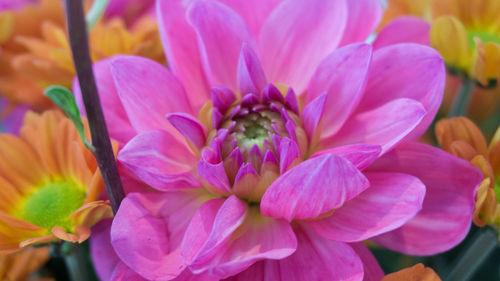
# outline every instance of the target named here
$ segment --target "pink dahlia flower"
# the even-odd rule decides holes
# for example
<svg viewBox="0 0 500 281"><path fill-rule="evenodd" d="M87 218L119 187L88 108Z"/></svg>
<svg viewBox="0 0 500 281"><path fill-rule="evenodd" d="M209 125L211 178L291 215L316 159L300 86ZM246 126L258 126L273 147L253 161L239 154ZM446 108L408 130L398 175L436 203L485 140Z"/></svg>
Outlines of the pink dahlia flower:
<svg viewBox="0 0 500 281"><path fill-rule="evenodd" d="M376 0L356 1L333 0L241 1L192 1L187 10L179 1L163 0L157 6L164 44L173 71L145 58L122 56L96 64L95 68L111 134L124 145L118 156L120 163L143 182L160 191L153 193L131 193L125 198L108 234L105 225L99 226L104 230L91 241L97 268L104 280L281 280L286 281L325 280L378 280L382 273L371 253L361 242L370 239L393 250L415 255L430 255L447 250L459 243L468 232L474 208L474 195L482 176L477 168L436 148L414 142L429 126L441 102L445 73L442 60L433 49L417 44L391 45L375 50L368 44L348 44L369 34L379 18Z"/></svg>

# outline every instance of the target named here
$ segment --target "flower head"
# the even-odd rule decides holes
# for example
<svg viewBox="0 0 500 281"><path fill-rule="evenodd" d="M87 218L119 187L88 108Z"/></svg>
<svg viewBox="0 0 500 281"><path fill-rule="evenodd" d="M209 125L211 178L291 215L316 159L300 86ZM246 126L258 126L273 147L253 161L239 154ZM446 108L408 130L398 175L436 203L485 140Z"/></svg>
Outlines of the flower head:
<svg viewBox="0 0 500 281"><path fill-rule="evenodd" d="M483 226L486 224L492 224L500 227L500 127L488 146L485 138L480 129L471 121L463 116L449 119L442 119L436 125L436 135L441 146L447 151L457 156L470 162L480 168L483 173L484 178L478 190L476 197L476 203L474 215L474 223L479 226Z"/></svg>
<svg viewBox="0 0 500 281"><path fill-rule="evenodd" d="M500 11L500 6L497 0L487 0L473 1L459 0L431 1L427 0L423 1L395 0L389 2L389 6L384 15L384 25L388 24L390 20L400 16L417 16L431 22L432 27L430 31L430 44L440 52L449 68L455 73L460 73L478 81L483 87L492 87L496 85L500 75L500 25L496 16ZM417 35L416 31L426 29L420 23L408 24L412 20L408 19L397 19L397 21L407 21L405 25L408 32L406 36Z"/></svg>
<svg viewBox="0 0 500 281"><path fill-rule="evenodd" d="M24 124L20 132L20 137L7 134L0 135L0 181L2 188L0 218L0 252L9 253L32 244L50 242L59 239L75 242L82 242L90 236L90 227L102 218L111 216L111 210L107 202L96 201L103 187L101 176L91 153L85 149L71 121L57 111L48 111L40 115L30 112L26 114Z"/></svg>
<svg viewBox="0 0 500 281"><path fill-rule="evenodd" d="M195 1L187 8L176 1L164 0L157 4L161 32L173 72L150 60L122 55L95 65L99 86L110 127L121 128L111 134L125 144L118 156L119 162L139 179L161 193L131 193L124 199L111 227L111 242L120 260L113 274L140 277L148 280L203 279L253 280L256 276L267 276L268 280L362 280L366 266L376 263L361 241L372 239L389 248L411 254L431 254L449 249L463 239L469 228L474 206L474 194L481 178L480 172L467 162L434 148L413 142L428 128L441 102L445 71L441 57L431 48L414 44L400 44L374 50L370 45L361 43L341 46L371 33L379 17L361 7L379 5L377 1L314 0L306 1L290 0L271 4L267 0L247 6L248 1ZM356 19L366 12L366 19L375 19L370 30L355 29ZM460 171L460 177L450 177L448 170ZM296 268L297 263L310 269ZM431 226L424 221L437 221Z"/></svg>
<svg viewBox="0 0 500 281"><path fill-rule="evenodd" d="M51 107L51 103L42 93L45 88L55 84L70 87L75 75L69 44L64 25L62 8L59 0L45 0L40 3L31 5L24 9L0 15L0 44L4 50L0 57L3 62L0 71L0 92L11 101L28 104L37 109ZM133 21L129 21L121 17L116 8L120 7L128 11L128 6L124 7L118 5L120 1L112 1L112 8L109 18L103 18L90 33L91 56L94 61L98 61L116 54L130 54L147 57L160 62L165 62L157 27L156 21L151 15L134 12L135 17ZM36 15L27 23L21 21L25 18L31 16L32 14ZM134 0L126 5L136 6ZM5 29L4 34L4 42L2 42L2 29ZM17 25L24 27L19 29Z"/></svg>

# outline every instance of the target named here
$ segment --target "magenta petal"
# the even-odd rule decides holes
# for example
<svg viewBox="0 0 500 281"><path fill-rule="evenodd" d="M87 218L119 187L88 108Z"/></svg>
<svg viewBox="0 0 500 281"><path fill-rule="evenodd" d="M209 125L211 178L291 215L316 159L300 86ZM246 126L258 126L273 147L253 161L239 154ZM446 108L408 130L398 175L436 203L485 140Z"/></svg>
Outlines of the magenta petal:
<svg viewBox="0 0 500 281"><path fill-rule="evenodd" d="M307 134L310 140L313 138L318 125L323 116L324 112L325 105L327 98L327 93L323 93L307 104L304 108L302 113L302 117L303 127ZM327 125L325 123L325 128Z"/></svg>
<svg viewBox="0 0 500 281"><path fill-rule="evenodd" d="M239 273L246 269L257 261L265 259L282 259L291 255L297 249L297 240L293 230L289 223L283 220L261 217L257 209L256 212L252 212L251 217L247 218L241 228L245 232L240 236L225 243L214 258L209 261L204 267L208 274L217 276L221 278L225 278Z"/></svg>
<svg viewBox="0 0 500 281"><path fill-rule="evenodd" d="M101 280L110 280L113 273L114 268L120 263L121 263L119 258L116 254L112 246L110 233L111 227L112 219L107 219L102 221L95 225L92 229L92 235L90 239L90 251L93 264L96 272L98 276Z"/></svg>
<svg viewBox="0 0 500 281"><path fill-rule="evenodd" d="M373 48L378 49L395 44L404 43L415 43L430 46L430 24L425 20L417 17L409 16L396 18L392 21L381 30L373 43Z"/></svg>
<svg viewBox="0 0 500 281"><path fill-rule="evenodd" d="M352 248L357 254L363 262L364 272L364 276L363 281L380 281L384 277L384 273L378 262L369 249L364 244L360 242L361 243L353 243L349 244Z"/></svg>
<svg viewBox="0 0 500 281"><path fill-rule="evenodd" d="M317 220L309 221L309 225L321 235L328 239L347 242L354 242L361 241L397 228L402 225L415 216L416 213L421 210L425 192L425 186L418 178L409 175L396 173L364 173L370 182L370 187L358 196L347 202L330 216L323 219Z"/></svg>
<svg viewBox="0 0 500 281"><path fill-rule="evenodd" d="M296 142L288 138L283 138L280 143L279 147L280 165L280 174L282 174L286 172L295 159L297 159L300 155L300 151L298 146Z"/></svg>
<svg viewBox="0 0 500 281"><path fill-rule="evenodd" d="M377 0L360 0L354 1L346 1L348 5L348 15L347 22L343 37L340 45L343 46L352 43L365 41L372 32L374 32L382 17L383 10L382 8L381 1Z"/></svg>
<svg viewBox="0 0 500 281"><path fill-rule="evenodd" d="M260 31L263 24L269 15L272 11L282 0L254 0L250 1L246 0L217 0L220 2L224 3L238 13L245 21L247 25L252 32L256 39Z"/></svg>
<svg viewBox="0 0 500 281"><path fill-rule="evenodd" d="M267 84L267 79L257 56L253 50L248 46L245 42L242 47L239 59L237 72L238 84L239 89L242 95L244 95L248 93L252 93L259 96L262 90Z"/></svg>
<svg viewBox="0 0 500 281"><path fill-rule="evenodd" d="M189 222L191 218L204 200L200 192L169 192L160 194L156 193L147 194L131 193L122 202L120 208L113 221L111 233L113 247L120 258L126 265L146 279L153 280L169 280L179 275L185 267L180 255L180 245Z"/></svg>
<svg viewBox="0 0 500 281"><path fill-rule="evenodd" d="M237 275L224 280L226 281L255 281L253 280L265 281L363 281L363 263L354 250L348 244L324 239L313 231L303 227L297 227L295 230L298 242L298 247L294 254L286 258L277 261L267 260L258 262L245 271Z"/></svg>
<svg viewBox="0 0 500 281"><path fill-rule="evenodd" d="M195 118L188 114L184 113L173 113L167 115L167 120L185 137L199 149L203 148L206 144L206 130L204 126Z"/></svg>
<svg viewBox="0 0 500 281"><path fill-rule="evenodd" d="M183 86L170 72L167 68L151 60L145 58L130 56L118 56L111 63L111 72L113 76L118 94L133 127L139 131L155 130L159 129L175 131L165 118L166 114L174 112L181 112L192 113L191 107L187 99Z"/></svg>
<svg viewBox="0 0 500 281"><path fill-rule="evenodd" d="M400 228L375 238L375 241L390 249L413 255L431 255L448 250L457 245L466 235L470 227L475 204L475 193L482 178L482 173L474 166L468 162L453 156L437 148L428 145L417 143L409 143L401 145L375 162L369 169L370 171L385 172L396 172L409 174L417 177L426 185L426 194L422 210L411 220Z"/></svg>
<svg viewBox="0 0 500 281"><path fill-rule="evenodd" d="M259 52L263 66L268 78L272 82L277 82L289 85L300 95L305 89L318 64L329 54L336 49L342 37L347 18L347 5L344 0L333 1L325 0L312 0L308 1L296 0L286 0L276 7L263 25L259 39Z"/></svg>
<svg viewBox="0 0 500 281"><path fill-rule="evenodd" d="M307 101L309 102L326 92L328 93L326 104L327 109L322 118L322 131L321 136L324 138L332 135L339 130L359 103L363 95L366 83L372 55L372 50L370 45L362 43L350 45L337 50L323 60L316 70L310 81L307 93Z"/></svg>
<svg viewBox="0 0 500 281"><path fill-rule="evenodd" d="M247 207L245 203L239 200L236 196L233 195L226 199L221 198L209 200L200 207L189 224L183 239L181 247L181 255L184 262L190 268L193 273L200 273L206 269L206 264L209 264L218 253L221 247L225 244L232 234L242 223L245 218L247 211Z"/></svg>
<svg viewBox="0 0 500 281"><path fill-rule="evenodd" d="M263 196L260 207L263 215L279 218L283 218L288 220L314 218L335 208L339 207L359 194L369 186L369 182L357 168L348 161L338 156L332 154L328 154L313 158L308 160L289 170L272 183Z"/></svg>
<svg viewBox="0 0 500 281"><path fill-rule="evenodd" d="M116 90L115 83L110 68L112 59L106 59L93 64L93 69L102 107L105 108L104 113L109 132L111 138L118 141L122 145L126 144L136 133L135 129L131 126L129 119ZM81 112L85 114L79 81L75 78L73 85L73 92Z"/></svg>
<svg viewBox="0 0 500 281"><path fill-rule="evenodd" d="M342 157L348 160L359 170L363 170L376 160L380 155L382 149L380 145L364 144L355 144L351 145L347 145L324 150L319 151L313 154L311 157L316 157L325 154L334 154Z"/></svg>
<svg viewBox="0 0 500 281"><path fill-rule="evenodd" d="M209 98L210 88L205 76L199 51L195 31L188 23L185 16L186 10L181 1L175 0L158 0L156 5L159 30L166 55L169 67L172 71L179 79L185 87L187 96L195 111L199 110Z"/></svg>
<svg viewBox="0 0 500 281"><path fill-rule="evenodd" d="M415 100L421 103L427 112L425 117L415 130L410 134L409 139L414 140L418 139L431 123L435 116L442 100L446 72L444 67L443 60L437 51L429 47L417 44L407 43L390 46L376 50L373 55L372 64L364 96L358 107L357 112L362 112L376 108L392 100L403 98L407 98Z"/></svg>
<svg viewBox="0 0 500 281"><path fill-rule="evenodd" d="M237 81L236 77L238 61L241 49L244 42L248 43L251 48L255 49L256 44L251 33L242 18L232 10L223 4L213 1L195 1L188 11L188 20L197 33L205 71L212 85L225 85L235 92L237 89Z"/></svg>
<svg viewBox="0 0 500 281"><path fill-rule="evenodd" d="M202 155L200 161L198 162L197 169L200 176L201 177L210 184L219 189L223 193L220 195L227 195L230 191L231 188L230 183L222 162L219 155L215 152L207 148L202 151Z"/></svg>
<svg viewBox="0 0 500 281"><path fill-rule="evenodd" d="M196 158L185 144L180 142L172 136L167 131L149 131L141 133L132 139L119 153L117 158L127 169L142 181L159 190L166 190L199 187L200 183L196 180L192 174L192 170L196 167Z"/></svg>
<svg viewBox="0 0 500 281"><path fill-rule="evenodd" d="M372 110L356 114L347 121L339 132L330 138L322 140L322 147L333 147L343 145L360 143L371 144L376 144L382 146L382 153L385 153L402 140L418 126L426 114L424 107L417 101L405 98L401 98L389 102L379 107Z"/></svg>
<svg viewBox="0 0 500 281"><path fill-rule="evenodd" d="M118 281L147 281L147 279L145 279L139 275L124 263L120 261L114 268L114 269L111 276L110 277L105 279L101 278L101 280Z"/></svg>

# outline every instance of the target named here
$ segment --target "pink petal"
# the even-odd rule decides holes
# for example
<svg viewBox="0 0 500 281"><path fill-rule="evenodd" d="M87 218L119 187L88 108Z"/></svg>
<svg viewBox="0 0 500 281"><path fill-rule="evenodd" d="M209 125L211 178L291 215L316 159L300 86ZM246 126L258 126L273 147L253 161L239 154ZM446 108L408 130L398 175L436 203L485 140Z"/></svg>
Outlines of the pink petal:
<svg viewBox="0 0 500 281"><path fill-rule="evenodd" d="M185 16L186 12L185 8L179 0L158 0L156 5L159 29L164 49L166 54L169 67L172 71L179 79L185 87L188 98L196 113L210 97L210 88L204 73L200 52L198 47L196 34L194 30L188 23Z"/></svg>
<svg viewBox="0 0 500 281"><path fill-rule="evenodd" d="M322 119L322 131L321 136L324 138L333 135L346 121L361 99L363 95L367 79L367 75L370 65L372 54L371 46L367 44L354 44L342 48L335 51L321 62L313 76L309 84L307 95L307 101L309 102L322 94L326 91L328 94L326 105L327 110Z"/></svg>
<svg viewBox="0 0 500 281"><path fill-rule="evenodd" d="M421 18L409 16L396 18L392 21L381 30L373 43L373 48L378 49L395 44L402 43L415 43L430 46L430 24Z"/></svg>
<svg viewBox="0 0 500 281"><path fill-rule="evenodd" d="M101 280L111 280L111 276L116 266L121 263L119 258L116 254L112 246L110 233L111 227L112 219L107 219L102 221L95 225L92 229L92 235L90 239L90 247L91 259L93 263L96 272L98 276Z"/></svg>
<svg viewBox="0 0 500 281"><path fill-rule="evenodd" d="M360 258L362 260L364 269L364 276L363 281L380 281L384 277L384 273L382 269L376 259L368 248L362 243L352 243L348 245L350 245Z"/></svg>
<svg viewBox="0 0 500 281"><path fill-rule="evenodd" d="M143 278L127 266L127 265L120 261L116 266L114 269L112 276L106 279L102 279L100 280L119 281L146 281L148 280Z"/></svg>
<svg viewBox="0 0 500 281"><path fill-rule="evenodd" d="M358 196L347 202L330 216L319 220L309 221L309 225L315 229L318 233L328 239L339 241L350 242L361 241L397 228L411 219L421 210L426 188L418 178L409 175L396 173L365 173L366 176L370 182L370 187Z"/></svg>
<svg viewBox="0 0 500 281"><path fill-rule="evenodd" d="M282 0L255 0L251 1L245 0L218 0L234 10L244 19L247 25L252 32L256 39L257 38L263 24L269 15L272 11Z"/></svg>
<svg viewBox="0 0 500 281"><path fill-rule="evenodd" d="M296 0L286 0L276 7L263 25L259 39L259 49L263 66L268 78L272 82L277 82L289 85L300 95L305 89L317 65L330 53L337 48L343 33L347 18L347 6L344 0L333 1L325 0L312 0L308 1Z"/></svg>
<svg viewBox="0 0 500 281"><path fill-rule="evenodd" d="M280 163L280 174L282 174L286 172L289 168L292 163L300 156L300 151L298 146L296 142L288 138L283 138L280 143L279 147Z"/></svg>
<svg viewBox="0 0 500 281"><path fill-rule="evenodd" d="M104 113L109 132L111 138L117 140L122 145L126 144L136 133L135 129L131 126L129 119L116 90L115 83L110 68L112 59L106 59L93 64L93 69L102 107L105 108ZM83 103L79 81L75 78L73 85L73 92L76 100L82 114L85 115L85 108Z"/></svg>
<svg viewBox="0 0 500 281"><path fill-rule="evenodd" d="M253 50L244 42L240 55L238 65L237 75L238 81L238 87L242 95L249 93L259 95L267 83L267 79L265 75L259 60L257 56Z"/></svg>
<svg viewBox="0 0 500 281"><path fill-rule="evenodd" d="M119 153L117 158L125 167L142 181L159 190L165 190L191 188L200 186L199 182L193 177L192 172L196 165L196 158L185 144L180 142L165 131L158 130L141 133L132 139Z"/></svg>
<svg viewBox="0 0 500 281"><path fill-rule="evenodd" d="M314 218L333 209L341 206L347 201L353 198L359 194L369 186L368 180L348 161L338 156L331 154L327 154L314 158L310 159L289 170L271 184L263 196L260 207L263 215L278 218L283 218L288 220Z"/></svg>
<svg viewBox="0 0 500 281"><path fill-rule="evenodd" d="M170 280L179 275L185 267L180 255L180 245L190 219L205 199L200 192L169 192L160 194L156 193L147 194L131 193L122 202L120 208L113 221L111 233L113 247L120 258L126 265L146 279L155 280Z"/></svg>
<svg viewBox="0 0 500 281"><path fill-rule="evenodd" d="M322 140L322 147L332 147L349 144L363 143L368 144L376 144L382 146L382 154L388 151L403 139L418 126L426 114L424 107L417 101L406 98L401 98L389 102L377 108L354 115L346 122L340 131L330 138Z"/></svg>
<svg viewBox="0 0 500 281"><path fill-rule="evenodd" d="M255 280L264 281L344 281L359 281L363 280L363 264L357 254L348 244L324 239L312 231L305 228L300 227L295 229L296 234L298 241L298 247L295 253L284 259L276 261L268 260L259 262L240 274L225 280L230 281L251 281Z"/></svg>
<svg viewBox="0 0 500 281"><path fill-rule="evenodd" d="M111 61L111 72L113 76L118 94L133 127L138 131L143 131L161 129L177 133L175 129L171 126L165 118L166 114L174 112L182 112L191 113L192 111L182 85L170 72L167 68L151 60L145 58L129 56L119 56Z"/></svg>
<svg viewBox="0 0 500 281"><path fill-rule="evenodd" d="M432 255L450 249L462 241L467 234L470 227L475 203L475 192L482 179L482 173L468 162L453 156L437 148L428 145L417 143L408 143L399 146L370 166L370 171L385 172L399 172L409 174L417 177L426 185L426 195L423 205L423 209L411 220L400 228L376 238L374 240L390 249L413 255Z"/></svg>
<svg viewBox="0 0 500 281"><path fill-rule="evenodd" d="M293 231L289 223L283 220L278 220L261 216L257 207L254 208L239 228L245 232L225 243L215 256L202 267L208 274L224 278L237 274L246 269L257 261L265 259L282 259L292 254L297 249L297 240Z"/></svg>
<svg viewBox="0 0 500 281"><path fill-rule="evenodd" d="M185 137L199 149L203 148L206 144L206 135L207 133L205 127L195 118L188 114L184 113L173 113L167 115L167 120Z"/></svg>
<svg viewBox="0 0 500 281"><path fill-rule="evenodd" d="M220 195L228 195L231 189L230 183L222 161L219 154L207 148L202 151L202 154L197 166L197 171L201 178L219 190L212 190Z"/></svg>
<svg viewBox="0 0 500 281"><path fill-rule="evenodd" d="M392 100L403 98L409 98L420 102L424 107L427 113L422 121L409 137L411 139L417 139L428 127L434 118L437 111L441 103L445 81L445 70L442 58L434 49L422 45L407 43L394 45L380 49L374 52L370 73L364 96L356 112L362 112L376 108Z"/></svg>
<svg viewBox="0 0 500 281"><path fill-rule="evenodd" d="M233 195L226 199L222 198L213 199L206 202L200 207L189 224L183 239L181 247L181 255L184 262L190 268L193 273L200 273L205 269L205 265L211 261L217 254L234 232L242 223L247 213L247 207L245 203L239 200L236 196Z"/></svg>
<svg viewBox="0 0 500 281"><path fill-rule="evenodd" d="M303 127L309 138L309 140L312 140L321 119L322 119L327 98L327 94L323 93L307 104L304 108L302 113L302 117ZM325 127L329 124L327 123Z"/></svg>
<svg viewBox="0 0 500 281"><path fill-rule="evenodd" d="M232 91L237 91L237 66L242 44L246 42L251 48L255 49L255 43L252 35L242 18L232 10L223 4L213 1L195 1L188 11L188 19L190 23L197 32L200 50L202 54L203 65L208 78L209 78L211 85L223 85L229 87Z"/></svg>
<svg viewBox="0 0 500 281"><path fill-rule="evenodd" d="M378 145L366 144L354 144L352 145L347 145L319 151L313 154L311 158L319 156L325 154L334 154L342 157L348 160L359 170L363 170L376 160L380 155L382 147Z"/></svg>
<svg viewBox="0 0 500 281"><path fill-rule="evenodd" d="M348 15L347 22L343 37L340 45L342 46L353 43L365 41L372 32L374 32L382 17L383 10L382 8L381 1L377 0L360 0L354 1L346 1L348 5Z"/></svg>

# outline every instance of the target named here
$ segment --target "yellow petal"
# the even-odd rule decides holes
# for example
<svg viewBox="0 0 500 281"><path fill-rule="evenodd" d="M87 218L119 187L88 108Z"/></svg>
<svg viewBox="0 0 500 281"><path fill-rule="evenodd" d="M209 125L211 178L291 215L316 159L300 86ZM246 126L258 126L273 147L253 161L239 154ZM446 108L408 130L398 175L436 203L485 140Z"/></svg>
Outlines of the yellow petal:
<svg viewBox="0 0 500 281"><path fill-rule="evenodd" d="M454 17L450 16L443 16L434 21L430 33L431 44L443 57L447 65L454 67L465 72L468 72L470 63L470 58L471 52L468 43L466 30L462 23Z"/></svg>
<svg viewBox="0 0 500 281"><path fill-rule="evenodd" d="M492 79L498 79L500 76L500 44L494 43L488 43L484 44L484 54L485 64L484 68L485 78L489 80Z"/></svg>
<svg viewBox="0 0 500 281"><path fill-rule="evenodd" d="M0 45L9 39L11 34L12 34L13 24L13 17L11 13L0 13Z"/></svg>

